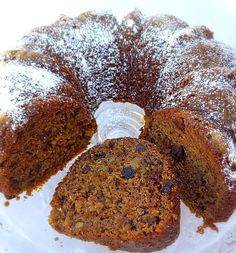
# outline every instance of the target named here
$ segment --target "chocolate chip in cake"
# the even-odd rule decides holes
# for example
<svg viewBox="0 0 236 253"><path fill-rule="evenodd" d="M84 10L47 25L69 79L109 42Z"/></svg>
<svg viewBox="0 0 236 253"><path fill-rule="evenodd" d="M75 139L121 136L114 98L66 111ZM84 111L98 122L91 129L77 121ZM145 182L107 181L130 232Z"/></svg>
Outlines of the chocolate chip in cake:
<svg viewBox="0 0 236 253"><path fill-rule="evenodd" d="M172 188L174 184L173 180L169 180L165 182L162 189L162 193L167 194L169 194L170 193Z"/></svg>
<svg viewBox="0 0 236 253"><path fill-rule="evenodd" d="M130 179L134 177L135 175L135 169L133 167L129 166L130 167L126 167L122 169L122 174L126 179Z"/></svg>
<svg viewBox="0 0 236 253"><path fill-rule="evenodd" d="M82 169L83 173L87 173L93 171L92 165L91 167L89 164L86 164Z"/></svg>
<svg viewBox="0 0 236 253"><path fill-rule="evenodd" d="M143 152L147 151L147 147L142 144L137 144L136 147L135 151L140 152L140 153Z"/></svg>
<svg viewBox="0 0 236 253"><path fill-rule="evenodd" d="M173 145L171 149L171 154L174 159L179 162L183 160L184 158L185 160L186 155L185 151L183 147L184 146L181 146Z"/></svg>
<svg viewBox="0 0 236 253"><path fill-rule="evenodd" d="M105 158L106 154L106 153L101 151L101 152L96 153L93 155L93 159L95 160L99 160L100 159Z"/></svg>
<svg viewBox="0 0 236 253"><path fill-rule="evenodd" d="M157 216L152 216L154 217L150 217L148 220L148 223L152 225L154 224L158 224L160 222L160 218Z"/></svg>

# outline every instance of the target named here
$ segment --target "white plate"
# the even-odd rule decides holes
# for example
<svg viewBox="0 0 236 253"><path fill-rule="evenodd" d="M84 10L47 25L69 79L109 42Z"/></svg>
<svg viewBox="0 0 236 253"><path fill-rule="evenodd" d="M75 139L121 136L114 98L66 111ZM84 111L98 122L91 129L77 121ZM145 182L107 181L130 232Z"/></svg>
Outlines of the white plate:
<svg viewBox="0 0 236 253"><path fill-rule="evenodd" d="M174 14L193 25L208 25L215 33L216 38L236 48L235 11L235 0L210 1L201 0L197 1L184 0L174 1L167 0L159 1L152 0L134 1L129 0L115 1L80 1L76 0L64 1L48 1L44 0L38 1L22 0L20 1L7 1L4 5L0 7L0 32L1 36L0 45L0 49L5 49L14 48L15 41L27 30L39 25L51 24L60 14L66 14L71 16L75 16L84 11L89 10L111 10L120 18L130 11L137 7L147 14L163 13ZM104 253L109 252L106 247L69 238L60 234L55 231L48 225L47 218L50 211L49 203L53 194L54 189L58 182L65 175L66 171L60 172L45 185L41 191L34 193L32 197L24 199L22 195L20 200L11 200L9 208L4 206L4 197L0 194L0 252L21 253ZM180 236L174 244L161 252L166 253L219 253L222 242L222 240L228 231L236 230L236 212L227 223L218 224L219 229L219 233L207 229L204 235L196 233L197 227L202 224L202 220L195 218L183 204L181 206L181 231ZM143 124L142 115L142 110L128 104L122 105L107 102L103 105L97 113L96 116L99 126L99 130L98 135L93 137L93 143L100 142L106 137L133 136L137 136L139 127ZM232 244L230 249L224 245L222 248L222 253L235 253L236 245ZM108 119L108 114L110 122L103 119ZM58 237L60 240L53 240Z"/></svg>

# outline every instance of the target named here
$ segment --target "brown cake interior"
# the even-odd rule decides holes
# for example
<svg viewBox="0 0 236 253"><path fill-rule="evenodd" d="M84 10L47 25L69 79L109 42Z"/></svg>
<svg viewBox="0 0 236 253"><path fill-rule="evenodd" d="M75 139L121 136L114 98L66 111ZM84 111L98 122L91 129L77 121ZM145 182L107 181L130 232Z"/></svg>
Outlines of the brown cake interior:
<svg viewBox="0 0 236 253"><path fill-rule="evenodd" d="M138 143L149 143L144 141L137 141L136 151L138 149L144 152L139 152L135 151L134 141L128 142L107 140L101 148L96 147L82 155L74 165L69 173L59 185L55 193L52 203L52 211L49 220L50 224L58 231L68 235L89 241L94 241L101 244L109 245L111 249L116 249L120 248L124 250L133 251L147 252L160 249L168 245L175 240L179 232L179 200L173 175L169 168L168 163L160 157L159 153L148 151L150 145L144 146Z"/></svg>
<svg viewBox="0 0 236 253"><path fill-rule="evenodd" d="M32 116L29 115L29 121L21 128L17 129L13 136L10 137L15 140L4 143L5 149L5 159L0 164L0 174L6 175L0 185L0 191L4 192L7 197L13 197L21 192L25 190L29 193L37 186L48 180L51 175L55 174L58 170L63 168L66 162L73 158L77 153L85 149L90 140L91 136L96 129L95 122L87 118L84 110L79 103L72 100L50 98L46 101L37 101L31 108L27 108ZM11 135L9 129L6 134ZM33 109L37 107L37 112Z"/></svg>
<svg viewBox="0 0 236 253"><path fill-rule="evenodd" d="M153 115L151 120L148 121L141 135L141 137L154 143L160 147L161 151L168 155L172 161L177 175L181 198L194 213L203 217L206 223L210 225L214 222L227 220L232 213L231 205L233 205L235 201L229 191L224 178L225 177L220 163L220 159L226 151L225 142L222 141L222 137L215 131L211 129L209 125L205 122L203 123L199 117L195 116L190 112L185 112L177 109L161 110Z"/></svg>

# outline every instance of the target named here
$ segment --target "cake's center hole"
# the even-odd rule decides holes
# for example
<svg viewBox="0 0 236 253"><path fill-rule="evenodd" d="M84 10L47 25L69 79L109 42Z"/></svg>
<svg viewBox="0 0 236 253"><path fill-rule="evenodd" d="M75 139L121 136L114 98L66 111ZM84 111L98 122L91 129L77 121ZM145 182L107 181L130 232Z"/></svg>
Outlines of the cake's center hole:
<svg viewBox="0 0 236 253"><path fill-rule="evenodd" d="M145 116L144 110L135 104L118 102L106 101L101 104L95 113L95 117L98 127L98 132L94 135L92 140L93 144L101 143L107 139L123 137L138 137L140 133L140 129L144 126L144 114Z"/></svg>

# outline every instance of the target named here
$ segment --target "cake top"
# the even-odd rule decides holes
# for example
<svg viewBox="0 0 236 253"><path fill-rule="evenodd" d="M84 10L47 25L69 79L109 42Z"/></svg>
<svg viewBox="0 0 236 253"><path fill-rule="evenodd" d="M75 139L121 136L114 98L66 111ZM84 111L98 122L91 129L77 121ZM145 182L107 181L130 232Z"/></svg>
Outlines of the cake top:
<svg viewBox="0 0 236 253"><path fill-rule="evenodd" d="M217 41L213 40L213 34L209 29L204 26L193 27L189 27L184 24L179 23L175 20L171 27L169 24L166 29L162 31L162 27L159 27L159 23L155 24L155 20L146 24L146 28L142 33L139 42L141 46L140 55L148 55L147 66L144 65L147 69L151 62L156 65L160 65L159 73L154 84L153 97L158 96L161 100L163 96L171 95L175 90L179 88L179 83L185 75L194 70L195 72L212 67L221 67L236 68L236 57L234 52L232 49ZM162 106L161 101L159 106Z"/></svg>
<svg viewBox="0 0 236 253"><path fill-rule="evenodd" d="M0 64L0 114L5 115L10 117L11 121L11 126L14 130L18 126L25 123L27 120L26 116L24 112L24 105L31 103L37 99L45 98L55 93L63 82L63 79L59 76L53 73L49 70L40 68L34 65L35 64L28 65L20 63L17 61L13 61L7 64L3 63Z"/></svg>
<svg viewBox="0 0 236 253"><path fill-rule="evenodd" d="M87 97L86 104L92 112L103 101L116 98L124 99L132 93L139 93L140 98L134 98L135 103L139 99L147 98L145 104L157 100L158 104L152 109L156 111L159 107L176 106L195 91L204 94L205 89L209 92L221 92L227 95L230 108L233 102L228 93L231 89L226 80L218 74L217 85L214 80L208 83L210 76L200 77L200 70L209 67L236 67L236 61L235 54L228 48L212 39L213 33L207 28L203 26L192 28L186 23L172 15L162 15L144 19L140 12L136 11L126 17L120 25L114 16L109 14L95 14L91 12L85 13L76 18L62 17L51 26L39 27L28 33L19 41L18 48L41 53L52 58L59 58L63 64L72 71L81 88ZM1 65L4 70L1 75L1 97L7 99L6 103L1 102L1 113L5 112L10 108L16 106L20 108L26 102L37 97L44 97L53 93L63 80L56 74L52 74L48 68L42 70L32 62L27 66L23 62L13 61L10 65ZM134 67L141 66L136 72L137 77L133 86L125 87L124 81L130 77L128 71L125 51L127 51L126 44L131 42L136 51L135 55L129 55L131 63L138 62ZM179 91L175 90L182 78L194 69L194 82L202 85L192 85ZM138 35L135 42L125 39L125 33L122 33L122 28L129 30L129 34ZM199 108L212 110L208 102L201 104ZM216 108L211 114L213 120L224 115L219 116ZM19 88L12 91L17 79ZM221 107L224 102L223 97L215 104L222 102ZM26 83L32 83L31 87Z"/></svg>
<svg viewBox="0 0 236 253"><path fill-rule="evenodd" d="M56 56L61 58L64 63L74 71L74 75L78 78L82 84L85 93L88 93L89 102L93 108L96 99L98 103L102 102L102 97L109 97L110 94L116 95L117 88L115 80L123 68L120 58L120 51L118 45L119 39L119 26L115 18L109 14L95 14L90 12L79 15L81 16L73 19L65 16L61 17L58 21L51 26L37 28L25 35L18 43L18 48L21 48L51 55L52 57Z"/></svg>
<svg viewBox="0 0 236 253"><path fill-rule="evenodd" d="M162 106L164 108L182 107L193 111L200 112L204 117L213 122L222 128L222 122L224 122L223 127L228 130L235 129L236 115L236 110L234 104L235 104L236 96L235 81L236 83L236 70L225 68L212 68L199 71L194 71L185 76L180 84L181 88L177 90L169 96L167 96Z"/></svg>

